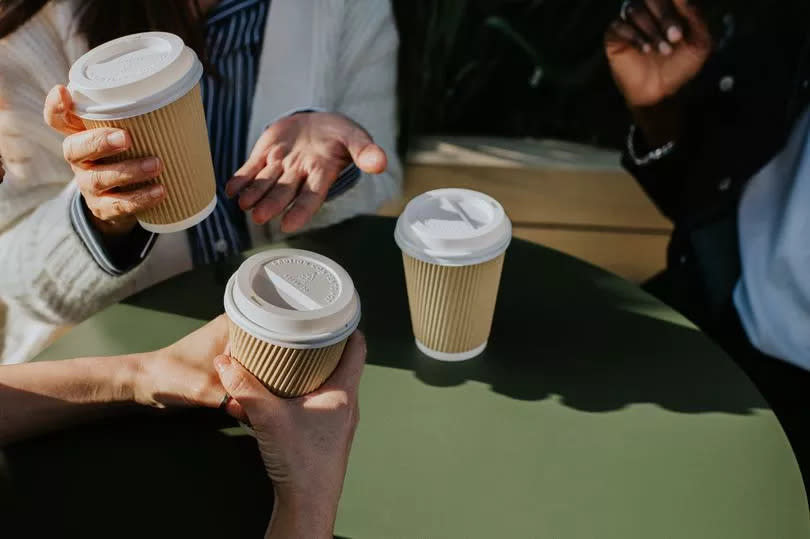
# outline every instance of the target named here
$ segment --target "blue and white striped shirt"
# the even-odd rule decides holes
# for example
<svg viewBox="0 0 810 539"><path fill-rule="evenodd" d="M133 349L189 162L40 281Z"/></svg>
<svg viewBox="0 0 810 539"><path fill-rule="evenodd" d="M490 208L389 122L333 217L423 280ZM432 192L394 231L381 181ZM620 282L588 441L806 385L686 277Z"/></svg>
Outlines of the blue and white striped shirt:
<svg viewBox="0 0 810 539"><path fill-rule="evenodd" d="M249 246L249 237L244 213L238 206L237 199L228 199L224 191L225 184L243 163L246 153L246 139L266 21L270 0L222 0L209 12L206 27L206 44L209 66L213 72L206 73L201 82L201 88L217 185L217 204L210 216L188 231L194 264L208 263L227 255L240 252Z"/></svg>
<svg viewBox="0 0 810 539"><path fill-rule="evenodd" d="M228 199L224 192L224 186L238 168L242 165L247 154L247 133L265 30L271 0L222 0L208 13L205 31L206 47L210 71L200 80L217 186L217 205L209 217L188 231L194 265L209 263L251 247L245 214L238 206L237 199ZM88 222L82 196L78 192L71 209L71 219L77 232L100 267L112 275L121 275L139 264L154 245L155 236L138 227L127 245L118 246L113 253ZM329 190L327 201L341 194L356 182L360 175L358 168L351 164L341 174Z"/></svg>

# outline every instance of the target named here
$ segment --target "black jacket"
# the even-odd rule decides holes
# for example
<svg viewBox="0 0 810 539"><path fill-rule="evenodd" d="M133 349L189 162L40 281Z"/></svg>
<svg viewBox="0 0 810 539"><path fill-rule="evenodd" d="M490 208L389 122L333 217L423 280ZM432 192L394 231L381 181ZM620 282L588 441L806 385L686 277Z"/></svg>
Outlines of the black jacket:
<svg viewBox="0 0 810 539"><path fill-rule="evenodd" d="M794 6L773 2L767 13L747 13L744 19L730 12L723 16L719 35L715 35L715 50L700 74L682 93L686 106L686 130L674 151L663 159L637 167L624 152L623 163L659 208L675 225L668 252L668 271L679 275L679 290L670 290L671 295L687 294L692 305L699 304L690 314L700 324L705 316L711 317L728 312L734 287L740 276L740 260L737 230L737 209L746 184L753 175L774 157L785 144L796 122L810 101L810 13L805 0Z"/></svg>

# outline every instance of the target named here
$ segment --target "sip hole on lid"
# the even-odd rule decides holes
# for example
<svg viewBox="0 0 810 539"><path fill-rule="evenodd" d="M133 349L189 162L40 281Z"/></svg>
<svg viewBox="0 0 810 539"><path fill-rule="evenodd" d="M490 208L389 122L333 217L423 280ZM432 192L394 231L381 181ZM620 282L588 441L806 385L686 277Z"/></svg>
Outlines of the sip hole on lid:
<svg viewBox="0 0 810 539"><path fill-rule="evenodd" d="M501 205L493 198L483 193L465 189L440 189L421 194L409 202L399 219L395 231L395 240L401 249L410 256L433 264L457 266L481 263L496 257L505 251L511 240L511 223Z"/></svg>
<svg viewBox="0 0 810 539"><path fill-rule="evenodd" d="M70 69L68 88L72 95L76 114L85 119L106 120L123 119L148 113L170 104L186 94L197 84L203 73L202 65L193 51L185 45L180 37L166 32L147 32L122 37L100 45L81 56Z"/></svg>
<svg viewBox="0 0 810 539"><path fill-rule="evenodd" d="M291 249L267 250L247 259L229 280L224 298L225 310L232 321L256 337L285 346L302 348L326 346L342 340L355 330L360 320L360 301L350 277L342 267L331 259L313 252Z"/></svg>

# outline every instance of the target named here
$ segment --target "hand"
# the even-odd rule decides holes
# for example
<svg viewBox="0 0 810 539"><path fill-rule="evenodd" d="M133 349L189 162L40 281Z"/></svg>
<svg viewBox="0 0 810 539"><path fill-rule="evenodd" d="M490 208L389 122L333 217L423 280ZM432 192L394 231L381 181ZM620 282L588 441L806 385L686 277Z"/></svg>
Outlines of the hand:
<svg viewBox="0 0 810 539"><path fill-rule="evenodd" d="M344 168L354 162L361 170L370 174L379 174L387 168L387 156L363 128L344 116L332 113L299 113L279 120L269 127L257 142L248 160L235 174L226 186L226 194L231 197L239 195L239 206L246 211L251 210L254 223L263 224L281 214L292 204L282 219L282 230L289 233L299 230L310 220L324 202L329 189Z"/></svg>
<svg viewBox="0 0 810 539"><path fill-rule="evenodd" d="M66 135L63 145L64 158L70 165L74 173L74 179L92 213L91 220L93 226L103 234L109 236L119 236L129 233L137 223L136 214L160 203L167 196L162 185L146 183L160 175L162 164L156 156L127 160L115 163L104 163L104 159L124 152L131 147L131 138L125 130L113 128L86 129L82 120L72 112L73 103L69 91L62 85L53 88L46 98L44 113L46 123L54 129Z"/></svg>
<svg viewBox="0 0 810 539"><path fill-rule="evenodd" d="M347 467L349 452L358 420L358 387L366 356L365 338L357 331L349 339L340 363L334 373L318 391L295 399L282 399L272 394L255 378L235 361L226 356L217 356L215 363L222 383L235 400L241 404L256 432L260 451L276 493L276 506L270 529L270 537L331 537L334 521Z"/></svg>
<svg viewBox="0 0 810 539"><path fill-rule="evenodd" d="M208 324L173 344L154 353L136 357L135 376L132 385L133 399L139 404L162 408L169 406L200 406L214 408L220 406L226 393L213 367L213 359L218 355L225 353L228 341L228 322L225 315L221 315ZM243 421L246 417L239 403L232 399L225 406L226 412Z"/></svg>
<svg viewBox="0 0 810 539"><path fill-rule="evenodd" d="M707 25L694 5L690 0L633 0L626 10L627 21L618 18L610 26L605 37L605 48L614 78L620 90L631 108L649 107L654 106L678 93L681 88L698 74L712 51L712 39Z"/></svg>

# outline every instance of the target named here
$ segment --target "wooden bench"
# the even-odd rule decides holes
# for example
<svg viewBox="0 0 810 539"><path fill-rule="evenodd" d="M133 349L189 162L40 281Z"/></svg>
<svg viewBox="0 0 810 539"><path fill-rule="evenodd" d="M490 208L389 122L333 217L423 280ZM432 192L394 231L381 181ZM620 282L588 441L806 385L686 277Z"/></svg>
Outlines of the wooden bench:
<svg viewBox="0 0 810 539"><path fill-rule="evenodd" d="M409 199L425 191L442 187L464 187L488 193L502 203L513 222L516 237L552 247L592 263L636 282L649 278L664 267L666 247L672 224L660 214L633 179L619 166L619 153L577 144L550 140L523 140L473 137L426 137L417 141L408 156L403 199L387 205L380 213L397 216Z"/></svg>

